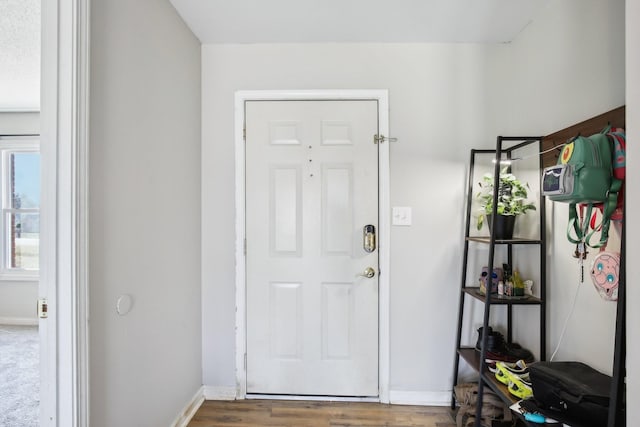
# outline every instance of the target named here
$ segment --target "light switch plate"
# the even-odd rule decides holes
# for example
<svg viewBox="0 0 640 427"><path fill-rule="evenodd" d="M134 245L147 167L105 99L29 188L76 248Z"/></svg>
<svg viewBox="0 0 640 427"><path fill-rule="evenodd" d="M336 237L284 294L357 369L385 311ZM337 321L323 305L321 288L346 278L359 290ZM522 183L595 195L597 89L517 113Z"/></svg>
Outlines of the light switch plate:
<svg viewBox="0 0 640 427"><path fill-rule="evenodd" d="M392 225L403 226L410 226L412 223L412 207L393 207L392 212Z"/></svg>

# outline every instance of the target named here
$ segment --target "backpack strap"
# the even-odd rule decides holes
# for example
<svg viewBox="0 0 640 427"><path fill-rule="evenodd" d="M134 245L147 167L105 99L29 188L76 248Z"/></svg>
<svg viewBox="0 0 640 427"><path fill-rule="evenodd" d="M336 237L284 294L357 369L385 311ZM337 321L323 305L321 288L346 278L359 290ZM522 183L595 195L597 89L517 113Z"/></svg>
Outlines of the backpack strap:
<svg viewBox="0 0 640 427"><path fill-rule="evenodd" d="M584 242L589 230L589 218L591 218L593 208L593 204L583 204L579 205L575 203L571 203L569 206L569 219L567 233L567 237L570 242L576 244ZM586 215L583 215L582 209L586 206L587 210ZM581 213L577 213L579 209Z"/></svg>
<svg viewBox="0 0 640 427"><path fill-rule="evenodd" d="M583 234L584 240L587 245L593 248L599 248L606 245L608 238L608 233L610 226L611 217L616 209L618 202L618 194L622 186L622 181L614 178L612 181L610 189L607 195L607 199L603 204L603 209L602 222L598 226L592 227L591 231L586 234ZM599 230L600 228L600 240L596 243L590 243L594 233ZM588 219L591 215L591 211L589 211ZM587 228L589 222L587 219Z"/></svg>

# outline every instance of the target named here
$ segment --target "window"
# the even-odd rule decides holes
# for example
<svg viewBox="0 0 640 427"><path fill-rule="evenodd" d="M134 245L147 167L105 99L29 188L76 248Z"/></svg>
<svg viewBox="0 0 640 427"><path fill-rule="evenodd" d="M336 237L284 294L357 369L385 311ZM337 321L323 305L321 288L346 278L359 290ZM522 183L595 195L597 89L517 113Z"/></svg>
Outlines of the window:
<svg viewBox="0 0 640 427"><path fill-rule="evenodd" d="M21 279L30 280L37 279L39 270L40 210L40 164L39 141L35 136L0 136L1 171L0 182L2 194L2 213L0 233L0 277L4 279Z"/></svg>

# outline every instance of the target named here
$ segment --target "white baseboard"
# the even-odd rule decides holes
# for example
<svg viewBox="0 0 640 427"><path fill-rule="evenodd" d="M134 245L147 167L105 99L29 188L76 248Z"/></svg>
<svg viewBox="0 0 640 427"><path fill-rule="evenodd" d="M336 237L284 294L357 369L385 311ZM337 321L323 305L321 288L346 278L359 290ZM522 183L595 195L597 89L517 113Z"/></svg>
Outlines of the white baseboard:
<svg viewBox="0 0 640 427"><path fill-rule="evenodd" d="M171 425L171 427L186 427L202 404L204 400L204 386L200 387L193 397L187 404Z"/></svg>
<svg viewBox="0 0 640 427"><path fill-rule="evenodd" d="M448 406L451 402L451 392L445 391L440 392L418 391L392 391L389 392L391 404L408 405L433 406ZM227 387L221 386L204 386L204 400L237 400L236 388L231 386ZM314 400L321 400L334 401L338 400L353 401L376 401L376 399L339 399L329 397L325 398L319 398ZM250 399L260 397L274 399L274 396L266 396L250 395L245 398ZM296 398L304 400L310 400L309 395ZM286 399L297 399L293 396L287 396Z"/></svg>
<svg viewBox="0 0 640 427"><path fill-rule="evenodd" d="M353 397L331 396L303 395L280 395L258 394L247 394L245 398L247 400L257 399L266 400L282 400L305 401L335 402L378 402L380 401L378 397Z"/></svg>
<svg viewBox="0 0 640 427"><path fill-rule="evenodd" d="M0 317L0 324L8 325L31 326L38 326L38 318L31 318L9 317Z"/></svg>
<svg viewBox="0 0 640 427"><path fill-rule="evenodd" d="M204 386L204 396L205 400L236 400L237 394L236 387L230 386Z"/></svg>
<svg viewBox="0 0 640 427"><path fill-rule="evenodd" d="M396 391L390 390L390 404L409 405L432 406L448 406L451 402L451 392L442 391L442 392L416 391Z"/></svg>

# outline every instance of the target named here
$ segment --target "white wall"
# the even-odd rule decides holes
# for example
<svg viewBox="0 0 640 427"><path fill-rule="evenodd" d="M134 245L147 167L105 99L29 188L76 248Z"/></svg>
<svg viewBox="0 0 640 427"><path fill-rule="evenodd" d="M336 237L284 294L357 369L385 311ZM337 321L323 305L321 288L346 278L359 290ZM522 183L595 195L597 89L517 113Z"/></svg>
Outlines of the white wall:
<svg viewBox="0 0 640 427"><path fill-rule="evenodd" d="M414 44L308 45L204 45L202 58L203 92L202 200L203 266L203 352L204 384L216 387L235 387L234 342L234 211L233 92L242 89L389 88L391 134L400 140L391 147L391 206L413 206L413 227L392 229L391 314L391 391L429 393L447 391L451 385L462 240L464 182L470 148L493 148L497 134L546 134L624 103L624 39L622 2L572 1L554 4L512 44L499 46ZM550 306L550 344L557 342L557 332L570 292L561 288L574 271L561 256L568 252L560 236L553 239L550 282L552 302ZM601 351L587 350L594 342L572 338L566 342L577 347L595 366L610 369L610 328L598 326L596 332L603 343ZM612 322L613 306L602 303L586 283L583 292L588 308L599 315L590 319L580 312L573 319L591 324ZM556 213L554 228L564 230L566 218ZM587 62L587 71L576 73L574 65ZM578 351L564 346L562 356L572 356ZM594 35L582 28L598 28ZM474 330L464 335L473 340ZM579 334L590 335L588 328Z"/></svg>
<svg viewBox="0 0 640 427"><path fill-rule="evenodd" d="M0 134L4 135L7 134L40 134L39 112L18 112L0 111Z"/></svg>
<svg viewBox="0 0 640 427"><path fill-rule="evenodd" d="M597 0L573 0L553 3L502 53L504 80L497 95L505 118L503 133L523 132L545 135L625 104L624 0L605 2ZM585 264L585 281L580 289L575 311L569 321L565 338L556 356L557 360L580 360L606 373L611 373L616 304L603 301L594 289L588 274L596 250L592 250ZM577 261L572 257L575 246L570 244L566 237L568 204L548 203L549 213L552 219L547 262L549 268L548 297L549 357L558 343L559 335L572 303L579 278ZM619 250L619 234L613 232L608 249ZM518 329L523 333L532 326L521 324Z"/></svg>
<svg viewBox="0 0 640 427"><path fill-rule="evenodd" d="M200 44L167 1L100 0L91 2L91 65L89 222L90 350L90 425L96 427L127 426L169 426L201 387L200 238ZM116 300L123 293L132 296L134 306L126 316L116 315Z"/></svg>
<svg viewBox="0 0 640 427"><path fill-rule="evenodd" d="M399 139L391 148L391 205L413 207L413 227L392 229L391 316L391 391L443 391L449 389L454 349L457 296L463 221L462 214L464 183L470 147L494 141L495 129L491 128L487 67L487 47L470 45L368 45L208 45L203 47L203 260L203 337L204 381L206 385L235 387L234 330L234 197L233 94L238 89L259 89L384 88L390 91L391 135Z"/></svg>
<svg viewBox="0 0 640 427"><path fill-rule="evenodd" d="M627 268L627 302L627 382L627 402L637 402L640 395L640 371L638 363L638 355L640 355L640 342L637 338L640 334L640 310L636 309L636 303L640 302L640 290L637 285L640 281L640 273L638 269L633 268L635 260L640 259L640 224L634 220L630 220L627 226L627 259L631 268ZM626 0L626 61L627 135L631 141L640 141L640 26L636 25L635 18L640 15L640 0ZM630 188L634 188L640 181L640 145L631 143L628 149L628 168L627 181ZM637 212L640 212L640 193L636 190L626 192L627 213L630 218L637 218ZM633 426L640 425L640 408L634 404L629 404L627 408L627 426Z"/></svg>
<svg viewBox="0 0 640 427"><path fill-rule="evenodd" d="M36 302L38 297L38 281L8 281L4 280L0 282L0 323L21 324L37 324ZM39 112L0 112L0 135L31 134L40 134L39 117Z"/></svg>

